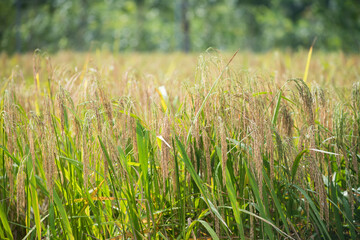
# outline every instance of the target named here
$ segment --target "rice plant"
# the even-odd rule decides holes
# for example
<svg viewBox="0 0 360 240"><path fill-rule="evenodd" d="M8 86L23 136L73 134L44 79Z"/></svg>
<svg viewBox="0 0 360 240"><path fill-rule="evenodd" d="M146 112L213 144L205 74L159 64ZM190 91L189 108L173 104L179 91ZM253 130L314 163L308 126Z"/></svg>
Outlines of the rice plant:
<svg viewBox="0 0 360 240"><path fill-rule="evenodd" d="M116 57L106 53L86 54L61 53L51 57L40 52L13 58L2 56L1 114L0 207L0 239L243 239L358 239L360 223L359 151L360 147L360 108L359 57L319 53L306 63L307 53L270 53L259 55L244 53L229 55L210 50L198 56L177 54L167 55L125 55ZM306 67L306 80L302 79Z"/></svg>

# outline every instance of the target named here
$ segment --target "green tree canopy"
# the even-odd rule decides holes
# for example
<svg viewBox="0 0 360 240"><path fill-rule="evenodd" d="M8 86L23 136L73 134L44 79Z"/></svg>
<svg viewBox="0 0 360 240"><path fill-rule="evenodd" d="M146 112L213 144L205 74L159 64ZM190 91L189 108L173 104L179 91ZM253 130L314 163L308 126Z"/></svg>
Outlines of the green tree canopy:
<svg viewBox="0 0 360 240"><path fill-rule="evenodd" d="M80 51L90 50L95 48L108 49L114 51L164 51L185 50L202 51L209 47L215 47L223 50L246 49L261 51L277 48L290 48L295 49L309 46L313 39L317 37L317 48L328 50L339 50L360 52L360 2L356 0L240 0L178 0L174 1L158 0L125 0L121 1L109 0L1 0L0 5L0 51L11 53L17 51L32 51L39 48L52 52L64 49L70 49Z"/></svg>

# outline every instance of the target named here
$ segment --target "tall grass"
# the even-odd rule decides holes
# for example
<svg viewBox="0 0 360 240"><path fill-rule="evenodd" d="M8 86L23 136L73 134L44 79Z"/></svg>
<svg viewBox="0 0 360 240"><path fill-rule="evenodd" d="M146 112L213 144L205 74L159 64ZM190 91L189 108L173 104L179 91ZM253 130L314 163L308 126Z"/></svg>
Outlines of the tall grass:
<svg viewBox="0 0 360 240"><path fill-rule="evenodd" d="M300 77L306 64L306 53L279 53L260 55L240 52L231 63L213 50L198 57L182 55L126 55L116 58L106 55L85 55L65 53L53 57L52 63L48 56L36 53L31 65L24 62L31 56L1 57L4 64L1 97L0 235L1 239L202 239L357 239L359 234L359 206L360 93L358 56L315 54L309 67L306 84Z"/></svg>

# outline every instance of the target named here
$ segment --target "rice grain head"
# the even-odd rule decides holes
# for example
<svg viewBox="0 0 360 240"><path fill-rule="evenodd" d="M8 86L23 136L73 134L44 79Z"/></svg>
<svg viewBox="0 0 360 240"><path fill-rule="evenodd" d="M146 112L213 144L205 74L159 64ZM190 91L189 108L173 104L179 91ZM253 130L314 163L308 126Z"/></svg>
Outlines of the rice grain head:
<svg viewBox="0 0 360 240"><path fill-rule="evenodd" d="M205 158L206 162L207 178L207 182L210 186L211 183L212 173L211 165L210 150L209 151L210 145L210 140L207 134L206 127L203 127L202 133L204 146Z"/></svg>
<svg viewBox="0 0 360 240"><path fill-rule="evenodd" d="M162 175L164 191L166 187L166 179L167 179L169 175L169 171L170 155L168 146L163 142L162 141L161 148L161 163L160 161ZM167 116L164 116L162 122L162 133L161 133L166 142L169 143L170 133L169 120ZM174 168L171 168L172 167L172 163L170 167L173 171L175 171ZM175 179L172 180L175 181Z"/></svg>
<svg viewBox="0 0 360 240"><path fill-rule="evenodd" d="M60 112L61 128L62 135L64 135L65 121L64 110L65 112L65 100L64 91L62 87L60 87L60 90L57 96L58 106Z"/></svg>
<svg viewBox="0 0 360 240"><path fill-rule="evenodd" d="M225 127L224 123L221 117L219 117L218 120L219 121L220 141L222 157L222 169L223 183L225 186L226 180L226 176L227 158L227 147Z"/></svg>
<svg viewBox="0 0 360 240"><path fill-rule="evenodd" d="M24 215L25 213L26 202L25 191L25 178L26 176L24 170L24 165L21 163L19 167L16 179L17 185L16 197L17 201L16 200L17 212L17 219L19 222L20 215Z"/></svg>

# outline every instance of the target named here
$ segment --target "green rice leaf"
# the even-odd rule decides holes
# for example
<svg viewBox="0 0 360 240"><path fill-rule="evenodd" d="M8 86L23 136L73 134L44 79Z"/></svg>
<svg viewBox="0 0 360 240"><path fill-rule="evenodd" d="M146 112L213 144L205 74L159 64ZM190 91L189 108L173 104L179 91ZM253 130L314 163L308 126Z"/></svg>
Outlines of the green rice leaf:
<svg viewBox="0 0 360 240"><path fill-rule="evenodd" d="M229 196L232 207L232 208L234 212L235 222L236 220L239 230L241 239L245 239L243 225L239 209L240 209L239 203L238 202L236 198L236 194L232 181L228 168L226 168L226 187L228 191Z"/></svg>
<svg viewBox="0 0 360 240"><path fill-rule="evenodd" d="M197 175L195 170L191 163L189 158L188 158L187 154L183 145L179 140L180 139L176 138L176 142L179 149L184 163L191 176L199 189L202 195L204 200L207 204L211 210L227 229L231 232L227 225L216 208L210 200L208 196L207 192L202 181L198 175Z"/></svg>
<svg viewBox="0 0 360 240"><path fill-rule="evenodd" d="M219 238L215 232L210 226L208 223L202 220L198 220L198 222L199 222L205 227L212 238L212 239L217 240L219 240Z"/></svg>
<svg viewBox="0 0 360 240"><path fill-rule="evenodd" d="M3 209L2 203L0 206L0 217L2 226L6 234L9 239L13 239L13 237L10 226L8 222L7 217Z"/></svg>
<svg viewBox="0 0 360 240"><path fill-rule="evenodd" d="M61 221L64 227L65 234L67 235L70 240L74 240L75 239L73 235L72 229L65 209L56 191L54 191L53 194L53 198L56 205L61 218Z"/></svg>
<svg viewBox="0 0 360 240"><path fill-rule="evenodd" d="M309 150L305 149L301 151L296 157L293 163L291 170L291 179L293 183L295 178L297 171L297 170L299 166L300 161L304 153L309 152L307 151Z"/></svg>
<svg viewBox="0 0 360 240"><path fill-rule="evenodd" d="M278 97L278 98L274 112L272 120L272 125L275 126L276 124L279 112L281 99L282 93L280 90Z"/></svg>

